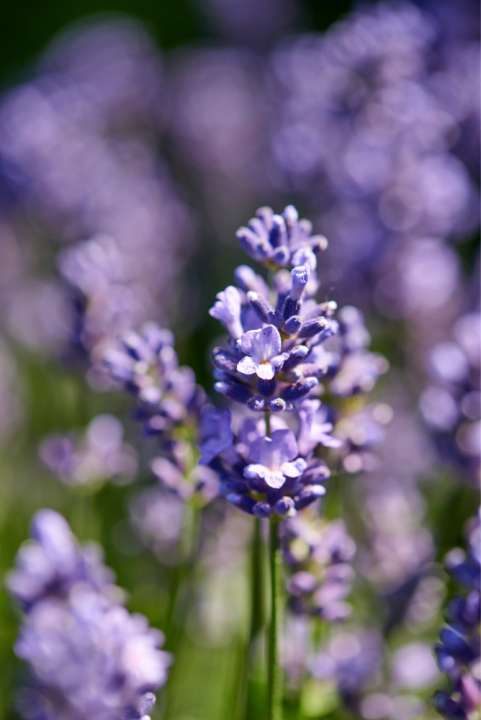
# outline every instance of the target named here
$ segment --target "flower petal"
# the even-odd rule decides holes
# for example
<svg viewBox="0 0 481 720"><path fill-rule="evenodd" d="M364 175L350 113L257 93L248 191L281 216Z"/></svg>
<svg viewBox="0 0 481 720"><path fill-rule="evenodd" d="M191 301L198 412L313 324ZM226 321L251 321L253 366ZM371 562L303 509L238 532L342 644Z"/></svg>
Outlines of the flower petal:
<svg viewBox="0 0 481 720"><path fill-rule="evenodd" d="M306 461L302 458L298 458L292 462L286 462L282 464L281 470L283 474L287 477L291 478L295 478L299 477L303 473L306 468Z"/></svg>
<svg viewBox="0 0 481 720"><path fill-rule="evenodd" d="M246 354L237 364L237 371L245 375L251 375L256 373L257 369L257 365L253 359L253 358Z"/></svg>
<svg viewBox="0 0 481 720"><path fill-rule="evenodd" d="M259 378L265 380L270 380L275 376L275 371L273 365L269 362L262 362L257 364L256 369L256 373Z"/></svg>

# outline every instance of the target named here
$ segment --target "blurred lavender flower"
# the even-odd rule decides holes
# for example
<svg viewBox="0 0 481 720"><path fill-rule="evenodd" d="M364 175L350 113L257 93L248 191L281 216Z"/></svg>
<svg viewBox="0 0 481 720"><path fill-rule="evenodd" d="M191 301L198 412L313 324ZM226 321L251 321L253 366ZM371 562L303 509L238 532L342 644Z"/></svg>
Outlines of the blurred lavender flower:
<svg viewBox="0 0 481 720"><path fill-rule="evenodd" d="M162 634L150 628L143 616L130 614L109 591L112 574L100 564L92 565L91 551L78 547L63 517L50 510L43 510L36 515L33 525L33 540L19 551L19 566L10 576L8 581L11 592L21 602L25 615L15 649L18 656L30 665L31 683L19 697L19 710L27 720L60 720L81 720L86 717L95 717L101 720L148 720L148 713L156 700L153 691L165 683L170 656L159 649L163 639Z"/></svg>
<svg viewBox="0 0 481 720"><path fill-rule="evenodd" d="M104 566L98 546L94 545L79 546L74 537L67 523L62 516L50 509L38 511L33 520L31 530L31 540L25 543L18 552L16 568L7 576L7 584L10 592L26 612L47 598L57 598L63 601L76 586L85 586L110 598L118 598L118 590L113 584L113 573Z"/></svg>
<svg viewBox="0 0 481 720"><path fill-rule="evenodd" d="M426 571L433 559L433 541L428 529L424 525L424 502L415 484L409 486L398 477L381 475L377 473L362 479L364 521L367 529L366 548L359 551L361 571L385 593L394 592L407 581Z"/></svg>
<svg viewBox="0 0 481 720"><path fill-rule="evenodd" d="M176 565L180 558L179 545L184 521L185 505L181 498L172 493L166 492L154 487L143 490L134 497L129 508L132 524L143 542L164 564Z"/></svg>
<svg viewBox="0 0 481 720"><path fill-rule="evenodd" d="M310 614L331 622L345 619L350 614L350 608L346 601L353 577L351 563L356 547L348 534L342 521L327 522L319 517L318 513L314 510L287 520L282 527L282 540L284 557L288 569L287 588L290 607L295 614Z"/></svg>
<svg viewBox="0 0 481 720"><path fill-rule="evenodd" d="M424 418L430 427L437 442L437 446L441 454L468 472L468 476L476 481L479 477L481 458L481 399L480 376L481 338L481 315L476 311L460 317L454 325L453 339L439 343L432 350L429 356L431 376L431 382L421 395L420 406Z"/></svg>
<svg viewBox="0 0 481 720"><path fill-rule="evenodd" d="M409 299L392 297L403 282L400 264L405 244L415 245L426 237L450 238L475 229L480 224L473 174L469 168L479 130L471 120L480 111L475 99L479 92L479 63L473 53L460 70L460 44L444 57L443 31L434 15L408 2L370 4L351 14L321 35L298 35L279 44L271 57L271 146L279 184L291 193L294 189L316 211L320 210L320 221L333 245L328 277L344 288L349 301L373 303L373 287L379 283L401 313L408 309ZM423 301L428 303L434 275L428 274L417 283L424 288ZM456 12L456 21L470 14L462 5ZM472 152L461 152L467 140ZM433 248L433 259L438 262L438 252ZM390 308L379 302L381 312ZM464 69L467 78L459 80Z"/></svg>
<svg viewBox="0 0 481 720"><path fill-rule="evenodd" d="M379 466L378 449L385 437L385 428L391 422L393 415L392 407L381 402L376 404L369 404L359 409L356 408L341 415L335 426L335 435L341 442L340 452L342 459L342 466L344 471L349 473L366 472L371 472Z"/></svg>
<svg viewBox="0 0 481 720"><path fill-rule="evenodd" d="M159 455L152 460L151 467L163 488L176 492L181 498L188 499L194 495L199 501L208 502L217 494L217 479L213 471L206 467L198 467L196 442L201 410L205 403L203 391L196 383L193 371L187 367L180 367L174 347L172 334L153 323L146 323L139 333L131 331L121 336L115 342L105 343L99 362L113 380L137 398L136 417L142 424L147 434L156 436Z"/></svg>
<svg viewBox="0 0 481 720"><path fill-rule="evenodd" d="M356 707L359 697L363 690L375 677L381 667L382 655L382 646L381 639L375 630L351 629L336 632L325 647L324 647L312 658L310 663L312 675L319 680L329 680L334 681L342 698L348 707Z"/></svg>
<svg viewBox="0 0 481 720"><path fill-rule="evenodd" d="M169 84L170 112L168 118L168 131L177 157L195 188L196 194L201 200L202 210L209 220L209 236L212 232L220 242L225 242L226 234L246 209L257 202L269 181L269 148L266 142L268 105L263 82L264 64L257 54L244 47L183 48L173 54L169 67ZM256 7L256 27L261 10ZM223 213L218 212L220 197L222 201ZM235 7L240 9L239 3L233 3Z"/></svg>
<svg viewBox="0 0 481 720"><path fill-rule="evenodd" d="M446 559L446 568L453 578L464 589L454 598L448 607L447 619L448 623L441 632L436 652L440 670L448 676L449 689L436 692L434 700L436 708L441 715L451 720L469 720L475 718L481 707L481 663L480 640L481 605L481 516L478 512L477 517L472 520L467 531L468 548L466 553L460 549L451 550Z"/></svg>
<svg viewBox="0 0 481 720"><path fill-rule="evenodd" d="M369 391L387 367L386 360L366 350L369 338L360 314L353 308L342 308L339 323L333 318L338 306L332 301L316 303L318 255L328 244L323 236L312 235L312 225L299 217L294 207L289 206L278 216L269 208L263 208L236 234L247 253L271 271L271 286L248 266L240 266L235 272L237 284L219 293L210 314L223 324L230 336L227 343L213 350L215 389L223 395L256 413L259 419L248 419L239 412L233 416L208 408L203 415L200 434L201 460L219 473L223 492L229 501L248 512L263 517L276 513L281 516L290 515L314 501L324 493L323 483L330 473L319 451L323 448L338 448L341 443L332 435L335 412L321 401L323 393L345 397Z"/></svg>
<svg viewBox="0 0 481 720"><path fill-rule="evenodd" d="M76 316L71 327L64 321L62 329L64 342L70 340L88 351L106 335L114 334L167 309L169 293L190 241L191 222L188 210L178 196L166 169L157 161L154 140L161 128L162 68L155 49L142 27L131 21L112 18L105 21L72 29L49 48L31 81L6 94L0 107L0 160L15 169L15 174L23 178L22 190L9 215L23 246L33 257L31 274L36 275L36 243L47 238L75 243L61 254L59 264ZM23 294L23 306L36 307L35 296ZM58 314L62 315L65 298L59 291ZM28 322L29 314L25 309L21 317Z"/></svg>
<svg viewBox="0 0 481 720"><path fill-rule="evenodd" d="M438 677L438 672L432 648L427 642L413 641L402 646L393 653L391 663L393 680L397 687L413 690L425 688L433 684Z"/></svg>
<svg viewBox="0 0 481 720"><path fill-rule="evenodd" d="M119 483L129 482L135 475L137 468L137 458L133 448L123 442L123 429L121 423L111 415L101 415L91 420L82 437L54 435L45 439L39 448L40 456L45 465L66 484L76 486L94 485L109 480Z"/></svg>
<svg viewBox="0 0 481 720"><path fill-rule="evenodd" d="M173 337L171 332L161 328L154 323L146 323L138 333L134 331L127 332L104 347L101 358L102 365L116 383L134 395L138 401L137 413L148 433L169 433L177 425L193 423L202 399L202 394L195 382L195 377L192 370L186 367L179 367L178 359L173 346Z"/></svg>

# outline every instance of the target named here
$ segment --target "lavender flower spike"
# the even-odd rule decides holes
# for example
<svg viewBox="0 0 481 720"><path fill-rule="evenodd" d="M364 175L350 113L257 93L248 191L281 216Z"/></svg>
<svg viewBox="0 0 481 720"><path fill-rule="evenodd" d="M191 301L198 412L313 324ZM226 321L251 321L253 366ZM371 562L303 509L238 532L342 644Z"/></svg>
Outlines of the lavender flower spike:
<svg viewBox="0 0 481 720"><path fill-rule="evenodd" d="M303 514L284 522L282 538L284 557L289 571L287 585L290 609L297 614L321 617L331 622L345 619L350 614L350 608L345 599L350 590L353 574L351 564L355 551L355 545L348 534L342 521L325 522L316 511L311 509Z"/></svg>
<svg viewBox="0 0 481 720"><path fill-rule="evenodd" d="M105 568L103 581L85 564L86 550L78 546L64 518L50 510L42 510L34 518L31 543L20 550L18 567L9 577L9 588L21 602L25 613L15 649L17 655L29 664L31 681L19 696L18 707L25 720L81 720L94 717L98 720L150 720L148 714L155 701L154 693L166 680L170 656L159 648L164 640L161 633L149 627L144 617L130 614L117 598L112 595L109 574Z"/></svg>
<svg viewBox="0 0 481 720"><path fill-rule="evenodd" d="M259 517L293 515L322 496L325 491L324 484L330 473L326 462L332 450L340 448L341 442L335 435L335 426L346 412L344 403L339 417L335 407L320 400L325 396L335 399L369 391L386 368L384 359L367 351L369 336L359 313L353 308L341 309L339 324L336 318L337 304L331 301L318 303L315 297L318 285L316 274L319 252L328 246L324 238L313 236L310 222L299 219L296 209L289 205L279 216L268 208L262 208L237 235L248 254L270 270L269 282L245 265L235 271L237 286L229 286L219 294L210 314L222 322L229 334L227 340L213 351L215 389L231 401L247 407L254 415L250 420L244 411L216 418L215 411L205 411L201 419L200 442L201 461L218 474L223 495L236 506Z"/></svg>
<svg viewBox="0 0 481 720"><path fill-rule="evenodd" d="M139 332L129 331L105 348L102 359L104 368L116 383L136 397L136 417L143 425L146 434L157 436L158 455L151 460L151 469L163 488L187 500L194 496L203 503L209 502L217 493L217 479L212 471L205 467L197 468L197 437L200 414L205 402L204 393L196 383L192 368L179 366L177 355L173 346L172 334L153 323L146 323ZM235 310L225 316L226 320L231 328ZM218 307L223 307L221 299ZM224 317L221 311L219 317Z"/></svg>

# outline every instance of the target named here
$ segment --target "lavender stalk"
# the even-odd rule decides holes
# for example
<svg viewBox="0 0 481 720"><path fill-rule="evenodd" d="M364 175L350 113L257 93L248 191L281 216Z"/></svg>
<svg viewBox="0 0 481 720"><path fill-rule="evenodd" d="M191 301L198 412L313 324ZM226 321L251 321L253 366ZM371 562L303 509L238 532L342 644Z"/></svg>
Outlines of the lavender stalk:
<svg viewBox="0 0 481 720"><path fill-rule="evenodd" d="M282 720L282 673L279 658L279 641L282 624L283 584L282 575L282 561L279 534L279 519L274 517L270 519L269 548L271 612L269 630L268 655L268 720Z"/></svg>

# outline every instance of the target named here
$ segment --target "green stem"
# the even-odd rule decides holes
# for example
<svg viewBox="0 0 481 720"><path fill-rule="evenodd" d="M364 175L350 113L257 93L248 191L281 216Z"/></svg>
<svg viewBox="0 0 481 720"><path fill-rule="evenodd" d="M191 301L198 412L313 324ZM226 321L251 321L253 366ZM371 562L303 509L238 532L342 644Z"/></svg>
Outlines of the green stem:
<svg viewBox="0 0 481 720"><path fill-rule="evenodd" d="M264 598L263 575L264 571L263 554L262 527L262 521L258 518L254 518L254 529L251 547L251 590L250 643L252 644L264 625Z"/></svg>
<svg viewBox="0 0 481 720"><path fill-rule="evenodd" d="M254 518L253 532L250 545L249 564L249 592L250 596L249 619L249 632L245 648L243 660L241 686L241 717L245 720L250 720L254 711L254 701L252 696L253 678L253 669L256 659L256 643L264 626L264 551L262 535L262 521L258 518Z"/></svg>
<svg viewBox="0 0 481 720"><path fill-rule="evenodd" d="M271 434L271 415L270 411L266 410L264 413L265 423L265 427L266 435L268 438Z"/></svg>
<svg viewBox="0 0 481 720"><path fill-rule="evenodd" d="M166 621L166 649L178 658L183 639L191 600L197 578L196 577L200 529L202 517L201 510L197 507L187 504L182 535L180 539L181 561L174 571L170 590ZM162 715L163 720L167 720L172 717L173 697L175 693L178 672L178 666L174 663L170 673L164 696L164 709Z"/></svg>
<svg viewBox="0 0 481 720"><path fill-rule="evenodd" d="M271 613L268 642L268 687L267 720L282 720L282 673L279 662L279 641L282 619L282 598L283 594L282 577L282 562L279 538L279 518L272 517L270 521L269 546L270 576Z"/></svg>

